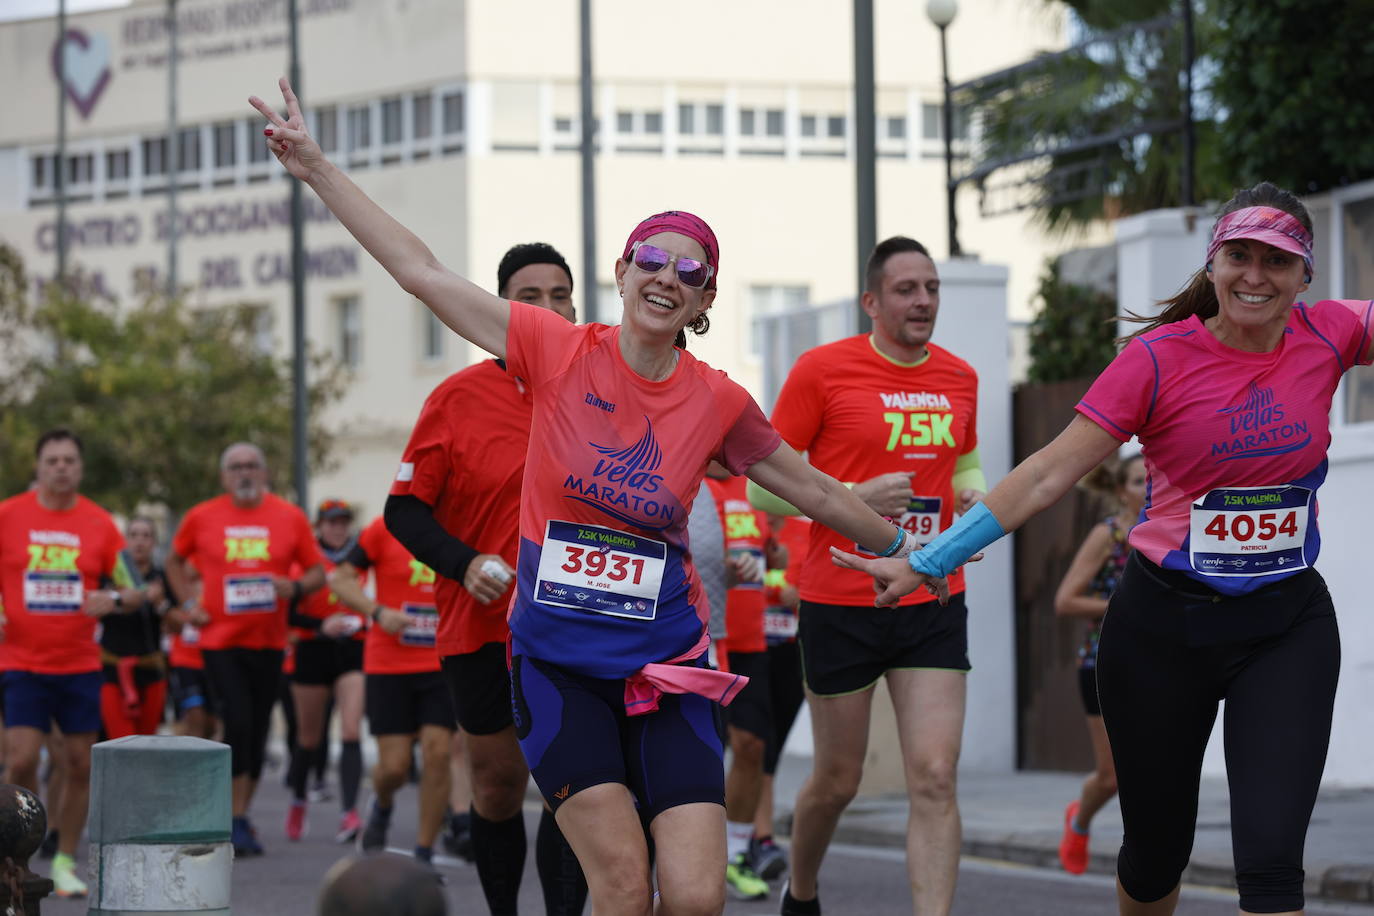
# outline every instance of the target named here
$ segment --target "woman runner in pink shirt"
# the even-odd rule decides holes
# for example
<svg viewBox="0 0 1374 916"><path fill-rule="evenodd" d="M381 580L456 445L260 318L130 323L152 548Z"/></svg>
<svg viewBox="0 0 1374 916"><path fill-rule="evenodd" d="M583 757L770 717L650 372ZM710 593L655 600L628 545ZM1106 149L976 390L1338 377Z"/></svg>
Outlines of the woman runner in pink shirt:
<svg viewBox="0 0 1374 916"><path fill-rule="evenodd" d="M883 556L906 555L915 540L871 511L843 485L816 471L782 441L744 390L682 349L684 328L701 334L716 293L720 251L710 226L691 214L673 210L647 218L632 231L614 272L624 303L621 326L572 325L552 313L493 296L443 267L419 239L390 217L328 161L306 130L297 99L282 79L287 120L255 96L249 100L269 121L267 145L290 173L308 184L374 258L453 330L499 358L534 393L535 407L523 484L517 587L510 611L513 715L531 771L585 871L595 913L645 916L655 909L643 823L655 839L659 914L711 914L723 911L726 856L721 749L712 702L728 702L743 684L738 677L705 668L707 607L686 539L687 514L711 458L773 491L814 518Z"/></svg>
<svg viewBox="0 0 1374 916"><path fill-rule="evenodd" d="M1074 482L1133 435L1140 437L1149 478L1145 508L1128 539L1135 549L1108 607L1099 643L1098 692L1117 772L1125 835L1118 859L1118 896L1121 914L1172 914L1193 841L1202 757L1221 699L1225 699L1225 743L1237 885L1242 913L1299 913L1303 907L1303 845L1326 756L1339 663L1339 640L1331 598L1314 565L1319 549L1316 491L1326 476L1331 399L1345 370L1371 362L1372 301L1327 301L1308 304L1297 300L1312 279L1312 223L1295 196L1264 182L1238 194L1222 208L1203 266L1148 327L1134 335L1077 406L1078 414L1058 438L1014 469L974 510L908 560L872 560L836 552L836 563L874 574L884 604L953 568L1060 497Z"/></svg>

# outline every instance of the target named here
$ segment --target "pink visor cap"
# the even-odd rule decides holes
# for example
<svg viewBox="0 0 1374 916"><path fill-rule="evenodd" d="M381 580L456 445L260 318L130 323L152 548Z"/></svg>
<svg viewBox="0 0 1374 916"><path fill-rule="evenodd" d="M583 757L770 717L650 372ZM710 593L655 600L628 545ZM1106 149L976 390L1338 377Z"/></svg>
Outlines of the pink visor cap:
<svg viewBox="0 0 1374 916"><path fill-rule="evenodd" d="M1206 261L1209 265L1225 241L1240 239L1256 240L1299 256L1304 260L1309 277L1313 272L1312 244L1313 237L1300 220L1283 210L1265 206L1256 206L1233 211L1217 220L1207 252Z"/></svg>
<svg viewBox="0 0 1374 916"><path fill-rule="evenodd" d="M719 245L715 234L708 224L699 217L686 211L666 211L646 218L630 233L621 256L622 260L629 260L634 244L659 233L672 232L689 237L701 245L706 254L706 262L712 269L712 275L705 288L715 289L719 273Z"/></svg>

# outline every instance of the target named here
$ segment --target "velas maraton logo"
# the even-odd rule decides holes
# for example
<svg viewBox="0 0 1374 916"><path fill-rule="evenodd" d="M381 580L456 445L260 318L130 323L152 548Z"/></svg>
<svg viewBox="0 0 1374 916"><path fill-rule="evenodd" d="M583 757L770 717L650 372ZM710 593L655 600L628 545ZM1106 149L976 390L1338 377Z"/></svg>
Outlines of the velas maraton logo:
<svg viewBox="0 0 1374 916"><path fill-rule="evenodd" d="M87 118L110 81L111 77L109 44L103 35L87 33L79 29L68 29L63 37L53 45L51 57L54 75L63 83L67 97L72 101L83 118Z"/></svg>

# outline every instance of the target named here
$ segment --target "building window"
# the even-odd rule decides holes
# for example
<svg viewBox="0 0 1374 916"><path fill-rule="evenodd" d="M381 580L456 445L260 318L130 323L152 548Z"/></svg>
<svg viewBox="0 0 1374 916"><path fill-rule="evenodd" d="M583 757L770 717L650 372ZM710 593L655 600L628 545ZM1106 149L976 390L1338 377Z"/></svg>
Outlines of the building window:
<svg viewBox="0 0 1374 916"><path fill-rule="evenodd" d="M765 128L767 135L773 137L781 137L784 133L784 112L781 110L767 110L765 117L766 121Z"/></svg>
<svg viewBox="0 0 1374 916"><path fill-rule="evenodd" d="M337 107L330 106L316 110L316 140L323 152L328 153L336 152L338 148L338 126Z"/></svg>
<svg viewBox="0 0 1374 916"><path fill-rule="evenodd" d="M112 150L106 152L105 164L107 181L114 182L127 181L130 175L130 152L126 150Z"/></svg>
<svg viewBox="0 0 1374 916"><path fill-rule="evenodd" d="M56 156L49 154L36 155L31 158L32 174L32 186L37 189L47 189L53 187L55 180L55 168Z"/></svg>
<svg viewBox="0 0 1374 916"><path fill-rule="evenodd" d="M349 368L357 368L361 362L362 332L360 302L357 296L338 297L334 302L335 317L337 332L337 356L342 364Z"/></svg>
<svg viewBox="0 0 1374 916"><path fill-rule="evenodd" d="M906 117L896 116L886 118L887 135L889 139L896 140L901 140L906 138Z"/></svg>
<svg viewBox="0 0 1374 916"><path fill-rule="evenodd" d="M142 144L143 174L147 176L165 175L168 170L167 165L167 139L163 137L143 139Z"/></svg>
<svg viewBox="0 0 1374 916"><path fill-rule="evenodd" d="M453 92L443 95L442 100L442 126L444 134L456 134L464 131L464 98L461 92Z"/></svg>
<svg viewBox="0 0 1374 916"><path fill-rule="evenodd" d="M695 131L695 106L690 104L679 104L679 133L692 135Z"/></svg>
<svg viewBox="0 0 1374 916"><path fill-rule="evenodd" d="M369 104L363 104L350 107L347 112L347 130L349 151L365 150L371 147L371 110Z"/></svg>
<svg viewBox="0 0 1374 916"><path fill-rule="evenodd" d="M662 126L663 116L662 112L656 111L649 111L644 113L644 133L651 134L657 135L662 133Z"/></svg>
<svg viewBox="0 0 1374 916"><path fill-rule="evenodd" d="M740 121L740 134L744 136L753 136L755 132L756 112L752 109L742 109L739 111Z"/></svg>
<svg viewBox="0 0 1374 916"><path fill-rule="evenodd" d="M433 132L432 115L432 93L425 92L414 96L412 100L412 109L413 135L415 140L422 140L430 138Z"/></svg>
<svg viewBox="0 0 1374 916"><path fill-rule="evenodd" d="M402 103L400 98L383 99L381 104L382 138L383 144L396 144L402 140Z"/></svg>
<svg viewBox="0 0 1374 916"><path fill-rule="evenodd" d="M198 171L201 166L201 140L199 127L182 128L178 134L178 171Z"/></svg>
<svg viewBox="0 0 1374 916"><path fill-rule="evenodd" d="M749 292L750 313L752 317L750 335L750 353L756 357L763 357L765 343L765 324L759 320L765 316L805 310L809 302L809 287L804 285L750 285Z"/></svg>
<svg viewBox="0 0 1374 916"><path fill-rule="evenodd" d="M927 140L939 140L942 135L940 106L935 104L922 103L922 137Z"/></svg>
<svg viewBox="0 0 1374 916"><path fill-rule="evenodd" d="M449 330L431 310L421 304L422 322L422 359L428 362L437 362L442 360L444 356L445 342Z"/></svg>
<svg viewBox="0 0 1374 916"><path fill-rule="evenodd" d="M236 162L235 128L233 122L216 124L213 129L214 154L213 163L216 168L232 167Z"/></svg>
<svg viewBox="0 0 1374 916"><path fill-rule="evenodd" d="M816 115L803 115L800 120L800 132L803 137L813 138L817 136L818 121Z"/></svg>
<svg viewBox="0 0 1374 916"><path fill-rule="evenodd" d="M621 111L617 113L617 133L629 134L634 132L634 117L632 112L626 111Z"/></svg>
<svg viewBox="0 0 1374 916"><path fill-rule="evenodd" d="M247 130L250 141L247 145L248 149L248 163L260 163L268 161L271 156L271 152L268 147L266 139L262 136L260 122L255 119L250 119L246 124Z"/></svg>
<svg viewBox="0 0 1374 916"><path fill-rule="evenodd" d="M573 132L573 119L568 117L557 117L554 121L554 129L556 133L563 134L569 134Z"/></svg>
<svg viewBox="0 0 1374 916"><path fill-rule="evenodd" d="M845 135L845 117L832 115L826 118L827 132L827 136L833 138L843 138Z"/></svg>
<svg viewBox="0 0 1374 916"><path fill-rule="evenodd" d="M717 104L710 104L706 106L706 133L710 135L718 136L723 134L724 110L723 105Z"/></svg>
<svg viewBox="0 0 1374 916"><path fill-rule="evenodd" d="M72 185L87 184L93 180L94 164L94 154L86 153L68 157L68 165L67 180Z"/></svg>

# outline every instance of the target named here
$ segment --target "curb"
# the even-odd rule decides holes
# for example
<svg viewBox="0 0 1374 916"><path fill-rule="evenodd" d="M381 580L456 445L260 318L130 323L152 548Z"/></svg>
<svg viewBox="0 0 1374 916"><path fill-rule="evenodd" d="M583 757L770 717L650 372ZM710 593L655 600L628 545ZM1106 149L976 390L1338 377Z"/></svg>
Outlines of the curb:
<svg viewBox="0 0 1374 916"><path fill-rule="evenodd" d="M1318 869L1308 869L1303 888L1308 899L1333 902L1374 903L1374 865L1333 865ZM1025 839L965 836L961 849L962 855L1049 869L1059 869L1058 848ZM842 821L835 830L834 841L848 844L895 848L905 847L905 836L892 831L855 824L847 825ZM1182 876L1183 883L1214 888L1235 889L1233 864L1193 860ZM1108 876L1116 874L1116 855L1098 853L1090 857L1087 873ZM783 820L788 836L791 831L790 811Z"/></svg>

